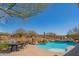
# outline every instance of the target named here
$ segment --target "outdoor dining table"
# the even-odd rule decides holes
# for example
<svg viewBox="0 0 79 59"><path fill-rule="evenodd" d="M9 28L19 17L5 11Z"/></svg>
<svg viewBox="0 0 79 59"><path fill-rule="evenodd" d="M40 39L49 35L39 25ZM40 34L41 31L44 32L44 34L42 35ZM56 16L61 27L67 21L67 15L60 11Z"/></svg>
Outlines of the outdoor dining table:
<svg viewBox="0 0 79 59"><path fill-rule="evenodd" d="M15 50L17 51L18 49L18 43L14 40L10 40L9 42L8 40L8 45L10 48L10 50L11 52Z"/></svg>
<svg viewBox="0 0 79 59"><path fill-rule="evenodd" d="M11 44L13 43L7 45L10 47L10 52L11 52L15 50L17 51L18 49L18 44ZM14 48L15 48L15 49L14 49Z"/></svg>

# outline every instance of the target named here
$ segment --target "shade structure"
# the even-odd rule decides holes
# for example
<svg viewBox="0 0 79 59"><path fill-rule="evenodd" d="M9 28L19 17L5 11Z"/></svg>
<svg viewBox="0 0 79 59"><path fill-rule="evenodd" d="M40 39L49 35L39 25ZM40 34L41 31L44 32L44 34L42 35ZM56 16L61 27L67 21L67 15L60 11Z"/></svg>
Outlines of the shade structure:
<svg viewBox="0 0 79 59"><path fill-rule="evenodd" d="M35 15L41 12L46 7L47 4L46 3L0 3L0 19L3 18L6 16L8 17L8 16L16 16L24 19L32 16ZM7 16L7 15L9 15Z"/></svg>

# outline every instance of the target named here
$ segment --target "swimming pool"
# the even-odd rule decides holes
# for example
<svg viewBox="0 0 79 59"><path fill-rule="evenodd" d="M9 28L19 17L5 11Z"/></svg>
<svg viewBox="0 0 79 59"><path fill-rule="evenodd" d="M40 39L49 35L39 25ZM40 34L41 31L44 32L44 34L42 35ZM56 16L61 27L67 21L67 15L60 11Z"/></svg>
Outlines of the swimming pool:
<svg viewBox="0 0 79 59"><path fill-rule="evenodd" d="M36 46L39 48L47 49L51 51L58 51L56 50L61 51L66 51L64 50L71 46L75 46L77 44L73 42L61 41L53 41L51 42L50 42L38 44Z"/></svg>

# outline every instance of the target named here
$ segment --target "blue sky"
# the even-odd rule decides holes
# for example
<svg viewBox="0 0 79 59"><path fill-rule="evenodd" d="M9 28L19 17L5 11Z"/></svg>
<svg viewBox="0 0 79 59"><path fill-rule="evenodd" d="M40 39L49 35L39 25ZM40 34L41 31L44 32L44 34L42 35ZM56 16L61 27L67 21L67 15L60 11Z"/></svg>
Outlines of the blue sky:
<svg viewBox="0 0 79 59"><path fill-rule="evenodd" d="M14 17L10 17L6 18L12 20L6 23L7 24L0 23L0 32L11 32L17 30L15 29L24 28L27 32L29 30L33 30L37 32L38 33L42 34L44 32L51 32L62 35L65 34L67 34L68 31L74 27L79 25L79 9L76 4L48 4L47 8L46 8L39 14L31 17L26 20L29 20L25 23L23 23L23 22L20 18ZM15 20L16 19L18 20Z"/></svg>

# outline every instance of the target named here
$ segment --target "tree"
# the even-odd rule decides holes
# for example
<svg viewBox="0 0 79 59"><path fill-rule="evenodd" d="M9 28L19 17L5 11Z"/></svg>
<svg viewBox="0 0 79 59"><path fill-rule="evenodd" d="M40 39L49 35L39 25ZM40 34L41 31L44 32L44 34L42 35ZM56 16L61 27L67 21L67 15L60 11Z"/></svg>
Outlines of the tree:
<svg viewBox="0 0 79 59"><path fill-rule="evenodd" d="M75 34L79 33L79 26L77 26L75 27L70 30L69 30L68 34Z"/></svg>
<svg viewBox="0 0 79 59"><path fill-rule="evenodd" d="M26 35L27 37L27 35L26 31L22 28L20 28L18 29L12 33L12 38L17 41L17 42L21 44L21 43L25 43L27 40Z"/></svg>
<svg viewBox="0 0 79 59"><path fill-rule="evenodd" d="M29 33L30 37L34 37L32 36L36 37L38 35L35 31L31 30L29 32L28 30L28 35Z"/></svg>
<svg viewBox="0 0 79 59"><path fill-rule="evenodd" d="M23 34L27 32L22 28L17 29L15 32L12 33L19 34L17 33Z"/></svg>
<svg viewBox="0 0 79 59"><path fill-rule="evenodd" d="M79 8L79 3L77 4L78 6Z"/></svg>
<svg viewBox="0 0 79 59"><path fill-rule="evenodd" d="M41 12L42 9L46 7L45 6L48 4L40 3L1 3L0 6L0 11L1 11L5 14L0 13L0 17L1 19L5 17L5 16L9 17L7 16L16 16L24 19L32 16L37 14L37 13Z"/></svg>
<svg viewBox="0 0 79 59"><path fill-rule="evenodd" d="M21 37L26 35L26 31L24 29L20 28L18 29L12 33L14 36Z"/></svg>
<svg viewBox="0 0 79 59"><path fill-rule="evenodd" d="M68 32L67 36L68 38L79 39L79 27L77 26L73 28Z"/></svg>

